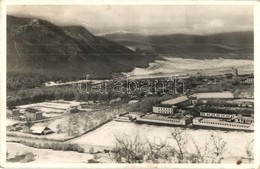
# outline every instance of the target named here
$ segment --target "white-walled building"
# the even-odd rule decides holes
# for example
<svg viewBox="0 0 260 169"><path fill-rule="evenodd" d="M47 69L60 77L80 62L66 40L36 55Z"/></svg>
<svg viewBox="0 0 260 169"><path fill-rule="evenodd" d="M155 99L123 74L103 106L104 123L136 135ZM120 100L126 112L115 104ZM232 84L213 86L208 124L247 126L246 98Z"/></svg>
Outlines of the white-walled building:
<svg viewBox="0 0 260 169"><path fill-rule="evenodd" d="M229 119L237 117L236 116L236 114L221 113L206 112L200 112L200 116L203 117L219 118Z"/></svg>
<svg viewBox="0 0 260 169"><path fill-rule="evenodd" d="M153 113L164 114L174 114L177 108L176 106L153 106Z"/></svg>

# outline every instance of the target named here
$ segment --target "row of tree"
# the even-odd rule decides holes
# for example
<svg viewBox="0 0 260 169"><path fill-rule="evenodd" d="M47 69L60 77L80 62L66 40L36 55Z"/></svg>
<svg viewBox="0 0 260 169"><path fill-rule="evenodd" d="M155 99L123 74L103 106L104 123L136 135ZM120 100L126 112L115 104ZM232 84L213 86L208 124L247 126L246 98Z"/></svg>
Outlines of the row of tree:
<svg viewBox="0 0 260 169"><path fill-rule="evenodd" d="M125 99L129 100L130 99L128 95L126 94L119 94L111 92L109 92L106 94L91 93L85 94L78 91L76 86L64 86L62 87L57 87L39 88L35 89L19 90L15 95L8 99L7 100L7 106L10 110L11 109L18 105L41 102L48 100L59 100L61 99L70 101L72 100L83 101L87 101L91 100L93 101L97 100L102 101L109 101L116 98L120 97L122 100Z"/></svg>

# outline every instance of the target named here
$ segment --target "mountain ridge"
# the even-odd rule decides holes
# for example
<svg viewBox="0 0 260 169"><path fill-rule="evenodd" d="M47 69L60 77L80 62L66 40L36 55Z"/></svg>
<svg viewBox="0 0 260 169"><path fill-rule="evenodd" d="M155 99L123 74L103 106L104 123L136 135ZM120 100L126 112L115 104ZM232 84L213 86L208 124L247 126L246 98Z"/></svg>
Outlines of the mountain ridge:
<svg viewBox="0 0 260 169"><path fill-rule="evenodd" d="M48 21L36 18L24 18L7 15L7 72L31 72L43 74L52 74L58 76L78 76L83 77L87 74L94 78L111 78L113 73L131 71L135 67L147 67L148 63L158 59L157 54L162 56L186 58L199 59L214 59L218 58L231 59L253 59L253 32L238 32L203 35L174 34L170 35L157 35L147 36L133 33L119 34L108 34L102 37L95 36L84 27L80 25L64 26L58 26ZM137 49L136 51L130 50L129 47Z"/></svg>
<svg viewBox="0 0 260 169"><path fill-rule="evenodd" d="M149 65L147 64L154 59L151 57L142 56L127 48L114 42L108 40L103 37L97 37L92 34L82 26L57 26L45 20L33 18L21 18L13 16L7 16L7 71L26 72L34 72L43 74L47 74L49 73L62 76L66 75L83 76L87 74L96 78L106 78L111 77L114 72L128 71L133 69L136 66L144 67Z"/></svg>
<svg viewBox="0 0 260 169"><path fill-rule="evenodd" d="M142 35L134 33L129 33L123 34L119 33L112 34L108 34L104 36L108 39L127 46L138 47L142 46L149 47L153 47L154 51L162 55L166 55L169 57L192 58L193 59L215 59L219 58L230 59L248 59L252 60L253 56L254 36L252 31L245 31L241 32L230 32L214 34L202 35L181 34L161 35Z"/></svg>

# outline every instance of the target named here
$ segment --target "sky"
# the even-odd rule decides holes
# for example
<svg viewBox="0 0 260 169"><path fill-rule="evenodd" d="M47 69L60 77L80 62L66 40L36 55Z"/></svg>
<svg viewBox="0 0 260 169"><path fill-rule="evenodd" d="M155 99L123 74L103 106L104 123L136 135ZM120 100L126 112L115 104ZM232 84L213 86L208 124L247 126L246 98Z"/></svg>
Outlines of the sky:
<svg viewBox="0 0 260 169"><path fill-rule="evenodd" d="M26 5L14 6L12 5L7 7L7 13L10 15L25 17L34 17L44 19L58 25L82 25L96 35L100 35L108 33L121 32L128 32L144 34L172 34L176 33L197 34L208 34L225 32L253 30L253 6L247 5L176 5L69 5L65 6L57 5L44 6Z"/></svg>

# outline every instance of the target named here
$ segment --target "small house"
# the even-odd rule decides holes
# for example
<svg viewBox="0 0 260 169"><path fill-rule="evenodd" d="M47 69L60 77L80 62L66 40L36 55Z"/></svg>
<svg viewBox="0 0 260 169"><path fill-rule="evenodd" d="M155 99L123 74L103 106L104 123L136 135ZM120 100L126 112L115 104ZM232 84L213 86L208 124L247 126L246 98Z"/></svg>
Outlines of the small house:
<svg viewBox="0 0 260 169"><path fill-rule="evenodd" d="M235 122L242 123L248 123L246 124L254 123L254 121L253 117L250 117L244 116L240 114L239 114L235 120Z"/></svg>
<svg viewBox="0 0 260 169"><path fill-rule="evenodd" d="M20 123L15 123L11 125L9 125L5 128L9 131L17 131L22 130L22 127Z"/></svg>
<svg viewBox="0 0 260 169"><path fill-rule="evenodd" d="M41 135L45 135L53 133L53 132L49 127L39 126L32 126L30 129L30 130L32 134Z"/></svg>
<svg viewBox="0 0 260 169"><path fill-rule="evenodd" d="M27 108L24 113L25 116L27 121L29 121L42 120L43 118L42 112L36 109L32 108Z"/></svg>
<svg viewBox="0 0 260 169"><path fill-rule="evenodd" d="M19 116L20 114L20 110L18 109L12 109L12 117Z"/></svg>

